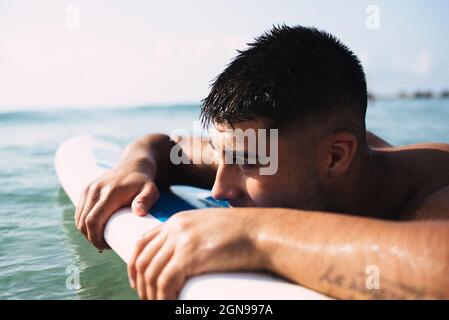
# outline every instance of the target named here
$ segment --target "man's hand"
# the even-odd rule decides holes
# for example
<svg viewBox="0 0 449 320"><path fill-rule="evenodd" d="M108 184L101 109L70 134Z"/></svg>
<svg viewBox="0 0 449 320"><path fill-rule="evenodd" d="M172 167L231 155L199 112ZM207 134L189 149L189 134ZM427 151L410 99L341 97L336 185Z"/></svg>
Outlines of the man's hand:
<svg viewBox="0 0 449 320"><path fill-rule="evenodd" d="M263 270L263 260L255 247L256 221L243 211L232 209L219 209L203 209L180 212L171 217L168 221L145 234L137 244L128 266L128 270L131 286L137 290L141 299L176 299L179 291L188 277L207 272L245 270Z"/></svg>
<svg viewBox="0 0 449 320"><path fill-rule="evenodd" d="M141 216L147 214L149 210L159 197L159 193L154 181L154 166L150 160L146 158L136 159L123 160L114 168L106 172L104 176L88 185L82 194L75 213L75 220L76 226L96 248L100 250L105 249L107 245L103 237L104 229L106 223L112 214L120 208L131 204L134 213Z"/></svg>
<svg viewBox="0 0 449 320"><path fill-rule="evenodd" d="M88 185L82 194L75 213L76 227L100 250L108 247L103 238L104 228L109 218L114 212L122 207L131 205L134 213L141 216L145 215L159 198L159 192L155 182L161 188L166 188L173 184L187 184L210 189L215 178L216 169L215 165L194 164L174 166L170 159L170 153L172 148L176 143L167 136L162 134L150 134L135 140L126 147L118 165L107 172L104 176ZM184 156L190 159L196 159L197 154L215 156L206 148L210 148L206 139L190 137L192 138L183 140L186 144L180 143ZM202 148L191 150L190 145L196 138Z"/></svg>

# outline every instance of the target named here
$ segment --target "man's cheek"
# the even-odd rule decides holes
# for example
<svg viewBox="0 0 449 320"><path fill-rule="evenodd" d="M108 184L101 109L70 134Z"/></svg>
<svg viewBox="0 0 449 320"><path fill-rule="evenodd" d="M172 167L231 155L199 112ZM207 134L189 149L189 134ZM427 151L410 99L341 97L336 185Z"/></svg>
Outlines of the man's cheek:
<svg viewBox="0 0 449 320"><path fill-rule="evenodd" d="M278 196L277 194L278 190L273 190L272 187L266 186L268 187L263 188L259 188L253 191L250 195L251 198L254 206L257 207L264 207L275 206L277 201Z"/></svg>

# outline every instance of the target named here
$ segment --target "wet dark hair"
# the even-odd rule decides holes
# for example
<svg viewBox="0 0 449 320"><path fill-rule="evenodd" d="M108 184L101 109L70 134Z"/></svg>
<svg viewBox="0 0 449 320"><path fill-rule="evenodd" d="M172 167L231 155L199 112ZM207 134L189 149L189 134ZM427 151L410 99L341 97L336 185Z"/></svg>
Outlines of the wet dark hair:
<svg viewBox="0 0 449 320"><path fill-rule="evenodd" d="M360 61L350 49L329 33L310 27L281 25L274 27L259 37L244 50L238 50L238 54L212 84L209 95L202 101L201 120L204 126L208 126L211 122L224 123L233 123L255 119L261 117L268 118L278 128L296 124L303 119L310 118L324 120L332 115L339 117L347 117L351 114L351 130L361 137L365 136L365 117L367 105L367 92L365 76Z"/></svg>

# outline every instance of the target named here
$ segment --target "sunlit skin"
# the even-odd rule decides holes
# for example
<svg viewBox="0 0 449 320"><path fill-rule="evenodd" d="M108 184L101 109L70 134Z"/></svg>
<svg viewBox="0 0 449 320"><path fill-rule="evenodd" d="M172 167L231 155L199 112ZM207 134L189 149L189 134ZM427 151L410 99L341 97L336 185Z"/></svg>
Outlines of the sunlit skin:
<svg viewBox="0 0 449 320"><path fill-rule="evenodd" d="M278 171L274 176L258 175L258 167L223 163L223 152L226 148L226 137L220 139L220 133L230 128L230 124L215 124L218 135L211 135L211 141L202 141L201 150L191 150L192 138L179 140L187 157L192 158L197 151L217 160L215 164L188 164L175 166L170 163L169 151L175 142L163 135L147 135L129 145L118 165L86 189L75 214L77 227L100 250L107 246L102 236L105 223L116 209L131 204L135 214L145 215L158 198L158 188L183 183L210 188L215 198L228 200L233 208L195 210L178 213L156 229L150 231L138 242L128 267L130 282L142 299L175 299L187 278L198 274L217 271L256 270L273 272L302 285L336 298L449 298L449 158L449 145L437 143L392 147L371 133L367 135L369 147L359 143L353 133L340 130L320 130L308 131L300 128L279 136ZM366 267L376 265L381 274L381 289L366 288ZM232 128L268 128L264 119L232 124Z"/></svg>

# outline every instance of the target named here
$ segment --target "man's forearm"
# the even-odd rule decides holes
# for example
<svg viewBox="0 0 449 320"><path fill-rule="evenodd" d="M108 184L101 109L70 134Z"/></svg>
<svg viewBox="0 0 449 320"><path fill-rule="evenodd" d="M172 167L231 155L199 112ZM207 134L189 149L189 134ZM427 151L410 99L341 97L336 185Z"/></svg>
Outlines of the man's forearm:
<svg viewBox="0 0 449 320"><path fill-rule="evenodd" d="M255 232L256 246L262 255L268 270L285 277L297 283L337 298L375 299L392 298L449 298L449 224L443 221L425 222L392 222L335 214L284 209L258 209L254 211L255 219L259 217L260 222Z"/></svg>
<svg viewBox="0 0 449 320"><path fill-rule="evenodd" d="M200 157L213 157L207 149L208 143L199 137L186 137L182 140L178 142L172 141L169 136L162 134L149 134L137 139L128 145L122 154L121 161L137 161L142 162L142 165L147 166L149 171L153 172L156 182L159 187L165 188L173 184L188 184L200 187L210 188L214 181L216 169L214 164L208 165L204 163L193 163L192 159ZM180 147L175 149L181 151L182 157L187 162L174 165L170 158L171 149L178 143ZM191 143L196 139L199 143ZM206 163L212 163L211 160Z"/></svg>
<svg viewBox="0 0 449 320"><path fill-rule="evenodd" d="M174 144L167 135L161 134L150 134L141 137L135 140L128 145L123 152L120 161L135 161L139 162L152 173L158 186L165 188L172 184L171 174L173 170L172 165L169 158L170 150Z"/></svg>

